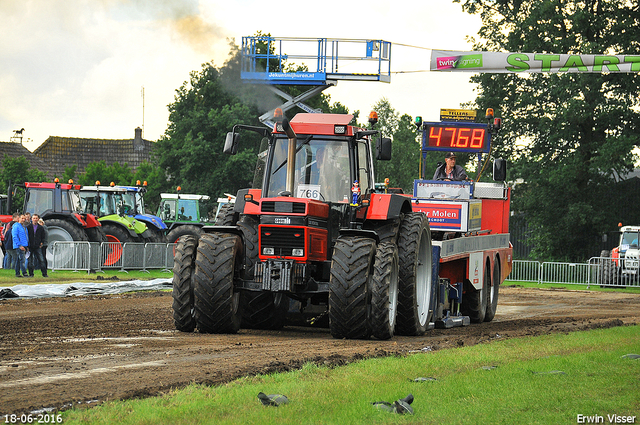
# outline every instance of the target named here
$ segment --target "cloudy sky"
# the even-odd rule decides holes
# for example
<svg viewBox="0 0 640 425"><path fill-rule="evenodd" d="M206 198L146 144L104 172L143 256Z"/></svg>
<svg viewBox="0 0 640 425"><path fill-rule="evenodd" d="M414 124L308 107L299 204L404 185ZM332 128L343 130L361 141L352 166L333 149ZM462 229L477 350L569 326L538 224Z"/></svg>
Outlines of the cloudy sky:
<svg viewBox="0 0 640 425"><path fill-rule="evenodd" d="M396 111L437 121L440 108L454 108L475 98L468 74L410 72L429 69L430 49L471 50L465 36L475 36L480 25L479 18L462 12L460 5L449 0L352 2L328 0L321 2L272 2L249 0L0 0L0 141L9 141L16 129L24 128L24 146L33 151L50 136L120 139L132 138L136 127L144 125L144 138L155 141L166 131L168 115L167 105L174 100L175 90L207 61L221 67L227 57L229 39L241 44L242 36L254 35L258 30L276 37L380 39L392 42L391 83L371 82L341 82L325 91L332 99L366 116L375 102L386 96Z"/></svg>

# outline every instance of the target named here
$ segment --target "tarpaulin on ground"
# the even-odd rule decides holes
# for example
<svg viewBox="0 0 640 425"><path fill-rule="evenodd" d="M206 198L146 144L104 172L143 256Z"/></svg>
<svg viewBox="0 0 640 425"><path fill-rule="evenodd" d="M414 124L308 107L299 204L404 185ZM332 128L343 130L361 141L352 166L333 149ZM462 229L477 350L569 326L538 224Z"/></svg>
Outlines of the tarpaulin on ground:
<svg viewBox="0 0 640 425"><path fill-rule="evenodd" d="M430 71L442 71L488 73L538 73L542 72L559 73L569 72L576 73L619 73L640 72L640 55L574 54L526 53L471 51L453 51L433 50L431 56Z"/></svg>
<svg viewBox="0 0 640 425"><path fill-rule="evenodd" d="M95 282L85 283L57 284L19 285L0 289L0 299L19 298L37 298L58 297L109 294L118 294L127 292L149 290L163 290L172 288L172 279L168 278L163 279L122 281Z"/></svg>

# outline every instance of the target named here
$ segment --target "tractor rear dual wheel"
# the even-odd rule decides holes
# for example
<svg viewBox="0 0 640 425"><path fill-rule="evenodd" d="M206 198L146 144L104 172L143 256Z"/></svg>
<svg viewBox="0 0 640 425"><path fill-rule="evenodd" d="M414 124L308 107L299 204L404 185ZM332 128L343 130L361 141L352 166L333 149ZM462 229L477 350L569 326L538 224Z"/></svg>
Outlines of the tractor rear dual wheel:
<svg viewBox="0 0 640 425"><path fill-rule="evenodd" d="M388 242L384 242L377 246L374 264L374 271L371 283L371 308L370 323L373 337L384 340L393 337L395 327L397 312L399 265L398 250L395 243Z"/></svg>

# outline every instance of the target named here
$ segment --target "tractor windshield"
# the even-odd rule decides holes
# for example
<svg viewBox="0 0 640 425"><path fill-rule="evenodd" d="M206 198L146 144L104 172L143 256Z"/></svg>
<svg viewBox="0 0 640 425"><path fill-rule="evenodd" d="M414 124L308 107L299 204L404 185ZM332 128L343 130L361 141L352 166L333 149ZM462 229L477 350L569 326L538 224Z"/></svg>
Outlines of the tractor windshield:
<svg viewBox="0 0 640 425"><path fill-rule="evenodd" d="M80 196L78 192L74 191L69 191L69 210L75 212L81 212L82 208ZM64 202L64 195L63 197L63 204ZM63 208L64 210L64 205Z"/></svg>
<svg viewBox="0 0 640 425"><path fill-rule="evenodd" d="M301 138L298 142L298 146L295 161L295 178L292 196L300 198L309 198L329 202L348 202L350 195L349 149L346 140L327 140L313 138L305 140ZM273 148L267 194L268 197L277 196L286 190L288 139L277 139Z"/></svg>
<svg viewBox="0 0 640 425"><path fill-rule="evenodd" d="M138 202L137 195L139 194L132 192L124 192L122 195L123 204L125 212L125 214L135 214L137 213L144 214L142 210L141 206Z"/></svg>
<svg viewBox="0 0 640 425"><path fill-rule="evenodd" d="M632 232L626 231L628 232L623 232L622 237L621 246L627 246L634 245L638 246L639 234L636 230L636 232Z"/></svg>

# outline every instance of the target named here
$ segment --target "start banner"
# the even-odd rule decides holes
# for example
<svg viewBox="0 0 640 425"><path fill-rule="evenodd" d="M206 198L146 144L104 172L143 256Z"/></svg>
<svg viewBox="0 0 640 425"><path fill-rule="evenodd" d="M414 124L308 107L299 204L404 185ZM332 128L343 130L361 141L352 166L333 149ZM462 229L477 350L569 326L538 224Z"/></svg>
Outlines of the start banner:
<svg viewBox="0 0 640 425"><path fill-rule="evenodd" d="M569 54L526 53L487 52L481 51L453 51L433 50L431 58L430 71L451 71L495 73L517 73L521 72L530 73L562 73L566 72L583 73L623 73L640 72L640 55L625 55L585 54L575 55Z"/></svg>

